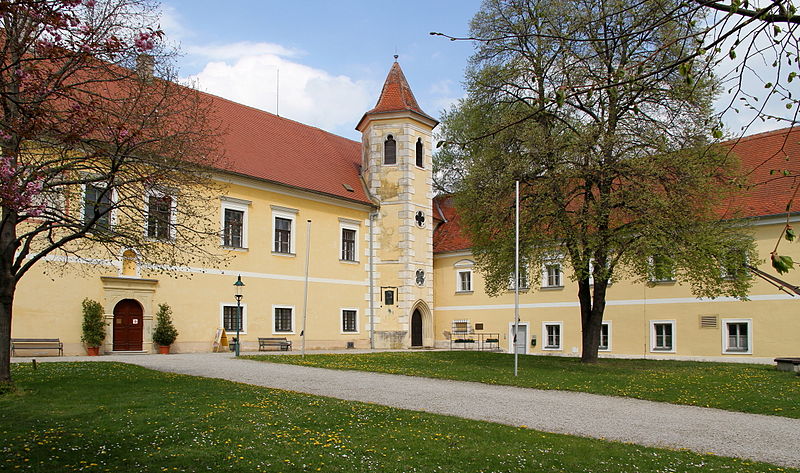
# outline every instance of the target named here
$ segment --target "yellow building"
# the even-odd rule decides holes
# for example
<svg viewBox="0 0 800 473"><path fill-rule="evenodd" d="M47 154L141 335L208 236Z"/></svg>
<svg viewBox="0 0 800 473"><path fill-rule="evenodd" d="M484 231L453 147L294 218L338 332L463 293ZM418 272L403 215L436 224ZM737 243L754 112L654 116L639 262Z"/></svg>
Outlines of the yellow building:
<svg viewBox="0 0 800 473"><path fill-rule="evenodd" d="M244 283L240 332L243 350L258 350L258 337L287 337L297 350L304 330L306 348L393 348L426 347L485 348L508 351L513 317L513 292L493 299L484 294L480 275L473 271L468 239L459 231L458 216L447 197L434 199L432 180L432 131L438 122L421 110L397 62L393 63L375 108L365 113L356 127L363 135L360 143L213 96L212 101L227 132L222 141L231 165L213 176L223 189L217 200L208 202L219 214L219 249L230 258L223 267L181 267L177 279L138 264L135 250L124 250L117 259L79 263L63 277L52 278L44 264L21 280L16 291L12 338L61 338L66 355L86 352L80 340L82 299L97 299L105 308L108 335L102 352L154 352L151 336L158 304L169 303L179 333L173 352L210 352L219 327L235 337L238 315L233 284L239 275ZM696 300L679 281L662 281L652 287L619 282L610 288L602 354L621 356L652 356L751 359L797 354L800 323L798 300L758 279L749 302ZM581 340L576 287L563 268L544 268L546 287L528 289L521 297L521 352L576 355ZM765 259L785 220L773 209L786 201L755 194L750 215L756 217L753 229ZM751 145L735 149L744 158L760 159L788 131L749 137ZM800 260L796 243L785 252ZM800 148L786 147L791 155L800 158ZM308 305L304 295L308 264Z"/></svg>

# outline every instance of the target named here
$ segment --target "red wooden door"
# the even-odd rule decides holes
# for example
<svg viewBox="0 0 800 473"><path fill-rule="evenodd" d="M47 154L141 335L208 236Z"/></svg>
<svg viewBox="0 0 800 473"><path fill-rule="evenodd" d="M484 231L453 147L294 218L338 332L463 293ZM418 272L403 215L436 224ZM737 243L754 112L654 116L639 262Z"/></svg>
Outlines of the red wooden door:
<svg viewBox="0 0 800 473"><path fill-rule="evenodd" d="M113 336L113 351L141 351L143 342L143 312L139 303L131 299L126 299L119 302L114 309Z"/></svg>

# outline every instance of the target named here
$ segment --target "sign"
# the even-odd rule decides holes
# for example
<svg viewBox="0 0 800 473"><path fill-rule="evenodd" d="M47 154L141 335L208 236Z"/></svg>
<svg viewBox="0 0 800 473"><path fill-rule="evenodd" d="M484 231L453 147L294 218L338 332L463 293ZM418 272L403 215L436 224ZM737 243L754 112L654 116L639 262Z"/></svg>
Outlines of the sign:
<svg viewBox="0 0 800 473"><path fill-rule="evenodd" d="M228 342L226 334L224 328L217 328L215 334L214 339L212 343L212 351L214 352L225 351L228 346Z"/></svg>

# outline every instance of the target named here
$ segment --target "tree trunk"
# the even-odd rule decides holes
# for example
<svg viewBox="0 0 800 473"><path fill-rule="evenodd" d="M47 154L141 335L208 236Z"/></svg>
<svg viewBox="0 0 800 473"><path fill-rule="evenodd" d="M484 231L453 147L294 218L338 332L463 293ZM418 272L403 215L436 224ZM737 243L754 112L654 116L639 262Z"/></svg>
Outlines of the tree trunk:
<svg viewBox="0 0 800 473"><path fill-rule="evenodd" d="M588 277L585 283L587 293L594 292L593 297L589 297L589 310L584 313L583 301L581 301L582 325L582 344L581 361L585 363L594 363L598 361L598 353L602 323L606 301L605 301L607 285L607 281L596 281L593 288L588 288ZM580 281L579 286L585 282Z"/></svg>
<svg viewBox="0 0 800 473"><path fill-rule="evenodd" d="M10 347L12 312L14 294L16 283L16 279L13 269L14 258L16 249L15 243L16 239L15 215L11 215L9 209L3 208L0 223L0 383L11 383L10 362Z"/></svg>

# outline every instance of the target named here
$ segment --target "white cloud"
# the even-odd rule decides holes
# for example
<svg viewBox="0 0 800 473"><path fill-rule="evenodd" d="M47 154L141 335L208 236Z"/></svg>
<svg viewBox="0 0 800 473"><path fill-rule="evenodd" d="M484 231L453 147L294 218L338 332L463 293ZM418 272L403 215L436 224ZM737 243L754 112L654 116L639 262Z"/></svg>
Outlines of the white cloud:
<svg viewBox="0 0 800 473"><path fill-rule="evenodd" d="M374 104L377 85L370 81L355 80L343 75L334 76L323 70L317 69L289 60L283 56L296 53L288 49L266 43L258 43L259 47L248 51L243 43L235 43L230 46L231 52L225 53L226 46L204 46L192 47L189 51L203 51L211 57L221 57L225 59L210 62L197 74L187 78L196 82L201 90L241 103L274 113L278 112L282 116L336 133L355 137L353 129L361 115ZM279 84L279 109L276 96Z"/></svg>
<svg viewBox="0 0 800 473"><path fill-rule="evenodd" d="M251 56L258 56L269 55L287 57L292 57L302 55L301 51L288 48L278 44L263 42L240 41L240 42L221 45L190 45L186 49L189 54L200 56L213 60L230 60L243 58Z"/></svg>

